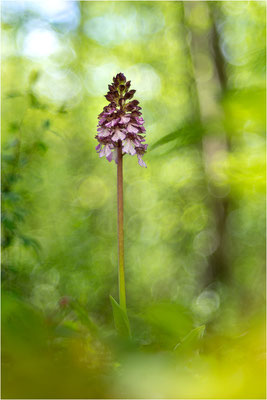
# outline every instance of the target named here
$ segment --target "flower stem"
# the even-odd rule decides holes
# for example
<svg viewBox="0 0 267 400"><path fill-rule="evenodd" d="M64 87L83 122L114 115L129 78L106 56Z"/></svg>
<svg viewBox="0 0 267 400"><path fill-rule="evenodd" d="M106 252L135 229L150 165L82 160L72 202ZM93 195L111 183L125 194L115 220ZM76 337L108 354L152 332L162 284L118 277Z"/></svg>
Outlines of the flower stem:
<svg viewBox="0 0 267 400"><path fill-rule="evenodd" d="M119 291L119 301L122 308L126 311L126 297L125 284L124 261L124 242L123 219L123 163L122 146L120 141L118 148L118 153L117 176L117 196L118 218L118 269Z"/></svg>

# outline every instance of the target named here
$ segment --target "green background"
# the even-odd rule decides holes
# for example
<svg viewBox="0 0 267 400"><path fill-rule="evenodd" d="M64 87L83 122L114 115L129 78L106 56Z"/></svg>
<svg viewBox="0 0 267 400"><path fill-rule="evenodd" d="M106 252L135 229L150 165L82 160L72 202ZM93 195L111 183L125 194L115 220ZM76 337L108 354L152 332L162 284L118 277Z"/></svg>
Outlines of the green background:
<svg viewBox="0 0 267 400"><path fill-rule="evenodd" d="M85 2L36 2L2 1L2 398L265 398L265 56L265 38L266 22L264 2ZM124 157L125 259L128 311L132 334L131 340L116 334L109 295L117 299L117 264L116 165L98 157L95 151L97 117L107 103L104 97L113 76L122 71L130 81L142 108L147 134L148 151L144 158L149 168L140 168L135 157Z"/></svg>

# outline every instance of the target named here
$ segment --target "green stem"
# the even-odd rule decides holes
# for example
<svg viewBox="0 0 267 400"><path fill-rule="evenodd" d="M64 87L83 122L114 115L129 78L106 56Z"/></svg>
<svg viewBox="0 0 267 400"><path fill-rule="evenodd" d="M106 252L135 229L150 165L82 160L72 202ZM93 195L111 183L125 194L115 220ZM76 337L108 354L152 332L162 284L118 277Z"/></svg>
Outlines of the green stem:
<svg viewBox="0 0 267 400"><path fill-rule="evenodd" d="M122 308L126 311L126 295L125 284L124 261L124 242L123 219L123 163L122 146L119 142L118 151L117 178L117 195L118 217L118 269L119 291L119 301Z"/></svg>

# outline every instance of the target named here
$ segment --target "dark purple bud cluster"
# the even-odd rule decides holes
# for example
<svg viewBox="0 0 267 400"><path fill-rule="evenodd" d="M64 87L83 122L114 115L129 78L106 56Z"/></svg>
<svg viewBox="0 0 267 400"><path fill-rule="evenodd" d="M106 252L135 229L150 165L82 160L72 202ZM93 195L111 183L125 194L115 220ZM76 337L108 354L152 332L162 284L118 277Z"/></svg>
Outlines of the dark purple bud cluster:
<svg viewBox="0 0 267 400"><path fill-rule="evenodd" d="M141 108L137 100L131 100L136 92L135 90L130 90L131 82L127 80L123 73L119 73L113 79L113 83L107 87L110 89L105 97L110 102L103 110L98 117L99 121L97 129L98 133L96 137L99 143L96 149L100 157L105 156L109 162L114 159L117 163L117 148L122 145L122 154L137 155L139 166L147 167L142 157L146 150L148 145L144 144L145 140L144 135L145 134L144 121L142 117Z"/></svg>

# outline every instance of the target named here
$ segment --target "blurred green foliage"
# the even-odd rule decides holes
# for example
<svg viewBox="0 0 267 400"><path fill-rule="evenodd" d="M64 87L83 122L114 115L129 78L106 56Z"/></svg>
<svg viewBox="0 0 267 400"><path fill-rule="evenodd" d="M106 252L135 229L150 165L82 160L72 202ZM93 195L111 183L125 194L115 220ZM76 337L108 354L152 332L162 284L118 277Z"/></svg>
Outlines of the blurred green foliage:
<svg viewBox="0 0 267 400"><path fill-rule="evenodd" d="M265 73L265 2L82 2L68 1L38 2L2 1L2 398L265 398ZM127 157L124 164L126 280L131 338L116 333L109 296L117 297L116 178L116 166L98 158L95 147L97 116L106 103L104 96L112 77L122 71L130 80L143 109L149 147L145 159L147 170L138 167L136 158ZM113 300L113 309L117 327L124 332L130 328Z"/></svg>

